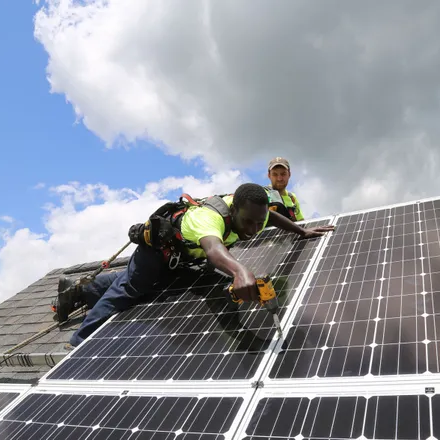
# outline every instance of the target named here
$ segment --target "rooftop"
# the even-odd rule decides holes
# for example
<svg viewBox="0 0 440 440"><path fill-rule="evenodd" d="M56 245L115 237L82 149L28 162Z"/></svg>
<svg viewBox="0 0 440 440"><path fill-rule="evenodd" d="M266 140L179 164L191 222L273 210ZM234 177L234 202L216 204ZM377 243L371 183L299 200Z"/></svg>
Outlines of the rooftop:
<svg viewBox="0 0 440 440"><path fill-rule="evenodd" d="M50 308L51 302L56 297L59 275L64 274L71 276L76 279L100 267L101 262L97 261L53 270L40 279L7 300L0 304L0 382L27 383L35 383L59 360L67 354L64 346L81 323L82 317L72 320L60 327L56 327L20 348L13 349L19 344L56 324L53 313ZM128 257L116 259L107 271L120 270L128 263ZM12 348L12 352L5 355Z"/></svg>

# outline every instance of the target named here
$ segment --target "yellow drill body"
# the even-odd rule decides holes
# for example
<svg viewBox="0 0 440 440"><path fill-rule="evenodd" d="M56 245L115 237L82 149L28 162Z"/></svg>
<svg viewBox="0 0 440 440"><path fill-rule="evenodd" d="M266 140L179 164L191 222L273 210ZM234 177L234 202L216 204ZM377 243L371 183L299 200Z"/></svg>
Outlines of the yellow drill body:
<svg viewBox="0 0 440 440"><path fill-rule="evenodd" d="M259 302L261 306L263 306L272 314L279 336L283 337L281 327L278 315L278 311L279 307L277 296L271 279L269 275L264 276L256 278L256 283L259 294ZM234 293L233 288L233 284L228 289L231 295L232 301L239 304L243 304L243 300L238 298Z"/></svg>

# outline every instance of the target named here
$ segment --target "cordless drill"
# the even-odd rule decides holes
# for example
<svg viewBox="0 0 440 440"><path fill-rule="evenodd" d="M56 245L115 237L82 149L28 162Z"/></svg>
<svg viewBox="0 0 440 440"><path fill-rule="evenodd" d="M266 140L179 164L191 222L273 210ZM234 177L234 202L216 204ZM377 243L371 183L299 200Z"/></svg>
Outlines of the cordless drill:
<svg viewBox="0 0 440 440"><path fill-rule="evenodd" d="M278 315L278 311L279 307L278 301L274 287L270 276L266 275L263 277L256 278L256 286L258 290L259 294L259 301L260 305L265 307L268 312L272 314L275 326L277 330L279 337L283 337L282 329ZM234 291L233 284L232 284L227 288L233 302L237 304L242 304L244 301L236 296Z"/></svg>

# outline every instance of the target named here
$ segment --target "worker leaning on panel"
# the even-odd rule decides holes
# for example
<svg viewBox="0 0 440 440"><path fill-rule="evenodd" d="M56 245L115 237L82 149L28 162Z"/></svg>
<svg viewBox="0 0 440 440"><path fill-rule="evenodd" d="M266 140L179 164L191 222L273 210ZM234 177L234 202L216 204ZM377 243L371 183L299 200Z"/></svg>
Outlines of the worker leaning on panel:
<svg viewBox="0 0 440 440"><path fill-rule="evenodd" d="M268 177L272 184L264 187L269 197L269 209L276 211L295 222L304 220L304 217L301 211L300 205L296 195L288 191L287 188L291 174L289 162L284 158L280 157L276 157L269 162L268 169Z"/></svg>
<svg viewBox="0 0 440 440"><path fill-rule="evenodd" d="M70 342L72 346L77 346L101 325L112 315L125 310L143 300L153 299L154 284L170 276L170 269L174 269L182 263L199 259L207 260L216 268L232 277L234 293L239 298L245 301L259 301L255 275L236 260L228 250L238 240L249 240L261 232L268 223L283 230L297 233L305 239L323 235L327 229L306 229L290 221L276 212L269 210L267 194L261 185L248 183L240 186L233 195L215 196L196 201L187 195L182 196L178 202L165 204L152 214L147 222L134 225L129 230L130 241L138 245L131 257L126 268L118 273L102 273L87 285L79 285L64 276L60 278L56 308L60 322L65 321L70 313L82 304L86 304L90 310L82 325L73 335Z"/></svg>

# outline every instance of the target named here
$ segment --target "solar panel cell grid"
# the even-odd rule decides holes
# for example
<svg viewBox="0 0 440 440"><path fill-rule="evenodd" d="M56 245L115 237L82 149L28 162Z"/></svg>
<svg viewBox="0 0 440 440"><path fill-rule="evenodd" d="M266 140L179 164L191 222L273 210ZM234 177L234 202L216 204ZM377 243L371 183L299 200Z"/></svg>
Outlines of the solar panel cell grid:
<svg viewBox="0 0 440 440"><path fill-rule="evenodd" d="M253 378L275 334L272 316L259 305L245 303L233 311L227 303L225 289L231 280L216 272L179 271L174 277L160 287L161 292L153 303L139 305L117 316L74 352L71 357L49 374L48 379L101 380L208 380L243 379L248 380ZM298 240L296 235L276 230L269 230L251 242L241 242L232 251L239 260L258 275L268 273L273 277L281 308L278 316L282 318L314 255L320 240Z"/></svg>
<svg viewBox="0 0 440 440"><path fill-rule="evenodd" d="M19 393L5 392L0 392L0 411L1 411L5 408L16 398L20 395Z"/></svg>
<svg viewBox="0 0 440 440"><path fill-rule="evenodd" d="M27 397L8 413L0 423L0 438L5 440L36 439L140 439L172 439L176 437L189 439L214 438L221 439L230 428L243 402L242 397L172 397L132 396L49 394L36 393Z"/></svg>
<svg viewBox="0 0 440 440"><path fill-rule="evenodd" d="M427 439L439 433L436 424L431 435L431 423L436 417L431 418L429 397L421 395L394 396L375 396L367 398L359 396L339 397L317 397L312 399L291 397L268 397L260 400L245 431L248 439L300 439L304 440L323 439L334 440L357 439ZM438 403L433 399L433 415Z"/></svg>
<svg viewBox="0 0 440 440"><path fill-rule="evenodd" d="M439 233L433 201L341 217L337 221L337 228L329 239L296 314L281 353L277 358L270 374L271 378L361 376L371 373L375 375L420 374L427 372L439 373L438 357L440 301L435 293L440 290Z"/></svg>

